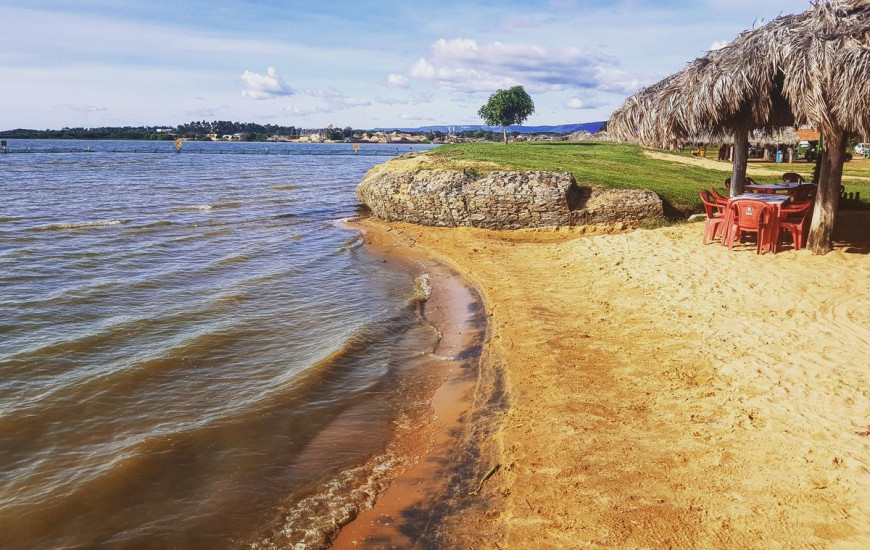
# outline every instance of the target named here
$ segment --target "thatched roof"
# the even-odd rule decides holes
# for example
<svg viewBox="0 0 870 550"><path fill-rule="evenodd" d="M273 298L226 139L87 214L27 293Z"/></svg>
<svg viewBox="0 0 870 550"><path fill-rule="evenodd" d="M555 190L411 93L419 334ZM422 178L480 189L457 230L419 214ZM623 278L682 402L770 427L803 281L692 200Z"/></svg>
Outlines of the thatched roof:
<svg viewBox="0 0 870 550"><path fill-rule="evenodd" d="M725 136L737 128L755 128L770 129L808 122L827 135L843 132L870 136L870 0L832 0L815 3L804 13L779 17L767 25L742 33L729 45L693 61L682 71L670 76L630 97L615 111L608 124L608 129L619 138L659 146L699 135Z"/></svg>
<svg viewBox="0 0 870 550"><path fill-rule="evenodd" d="M789 126L787 127L768 129L758 129L752 132L749 136L749 144L756 146L797 145L801 140L797 132L794 127ZM729 145L734 143L734 134L723 137L720 141Z"/></svg>

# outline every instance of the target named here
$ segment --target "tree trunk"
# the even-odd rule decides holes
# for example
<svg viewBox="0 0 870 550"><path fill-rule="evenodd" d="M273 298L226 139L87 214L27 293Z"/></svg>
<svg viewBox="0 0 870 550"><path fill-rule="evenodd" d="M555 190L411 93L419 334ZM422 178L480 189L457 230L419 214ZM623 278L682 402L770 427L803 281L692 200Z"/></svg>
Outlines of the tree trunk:
<svg viewBox="0 0 870 550"><path fill-rule="evenodd" d="M824 156L824 136L821 134L818 143L816 147L816 159L814 163L812 178L812 182L818 184L820 180L820 176L821 170L822 160Z"/></svg>
<svg viewBox="0 0 870 550"><path fill-rule="evenodd" d="M838 132L825 138L825 147L822 157L815 205L807 242L807 248L817 255L825 255L833 249L832 238L838 206L847 139L845 133Z"/></svg>
<svg viewBox="0 0 870 550"><path fill-rule="evenodd" d="M503 126L503 136L504 144L507 145L508 141L507 139L506 128L507 127Z"/></svg>
<svg viewBox="0 0 870 550"><path fill-rule="evenodd" d="M730 189L730 196L733 197L741 194L744 192L743 188L748 160L749 136L748 130L744 128L738 128L735 132L734 137L733 166Z"/></svg>

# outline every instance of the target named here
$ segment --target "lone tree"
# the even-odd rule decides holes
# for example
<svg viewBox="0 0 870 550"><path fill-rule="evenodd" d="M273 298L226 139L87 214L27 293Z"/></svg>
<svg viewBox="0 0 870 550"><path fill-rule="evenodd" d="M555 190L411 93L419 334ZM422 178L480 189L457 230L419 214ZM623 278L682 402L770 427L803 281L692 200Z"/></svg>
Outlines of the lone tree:
<svg viewBox="0 0 870 550"><path fill-rule="evenodd" d="M488 126L502 126L503 130L504 143L507 144L507 134L506 130L509 125L520 124L526 120L534 111L534 103L522 86L515 86L507 90L499 90L492 94L485 105L479 109L478 114Z"/></svg>

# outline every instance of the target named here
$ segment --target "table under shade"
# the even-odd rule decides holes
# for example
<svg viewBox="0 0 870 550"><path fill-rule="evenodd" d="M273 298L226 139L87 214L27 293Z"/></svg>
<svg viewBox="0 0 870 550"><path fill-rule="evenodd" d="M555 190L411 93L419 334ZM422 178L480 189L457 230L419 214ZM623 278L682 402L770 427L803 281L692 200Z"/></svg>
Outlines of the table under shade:
<svg viewBox="0 0 870 550"><path fill-rule="evenodd" d="M744 189L751 191L755 191L759 193L772 194L781 191L790 191L803 184L795 182L783 182L785 183L769 184L750 184L744 185Z"/></svg>
<svg viewBox="0 0 870 550"><path fill-rule="evenodd" d="M792 200L791 196L782 194L754 193L746 193L729 198L726 214L726 222L725 237L722 244L727 244L729 229L731 223L732 209L732 204L736 201L742 199L750 199L760 201L770 205L774 207L774 213L770 222L770 228L768 234L768 238L761 245L762 250L772 252L775 250L775 245L779 232L779 220L782 206Z"/></svg>

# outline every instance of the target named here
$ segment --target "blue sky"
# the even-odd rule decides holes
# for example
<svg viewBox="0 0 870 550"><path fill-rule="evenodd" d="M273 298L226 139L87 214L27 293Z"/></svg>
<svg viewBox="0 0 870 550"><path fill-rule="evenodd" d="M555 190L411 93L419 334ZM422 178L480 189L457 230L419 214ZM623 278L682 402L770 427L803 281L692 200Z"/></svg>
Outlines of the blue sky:
<svg viewBox="0 0 870 550"><path fill-rule="evenodd" d="M646 0L404 1L150 0L0 1L0 129L146 125L176 125L194 120L227 120L313 127L331 125L357 127L480 124L476 111L496 89L522 84L535 101L536 111L526 124L559 124L604 120L630 93L684 67L686 63L759 23L809 8L809 0Z"/></svg>

